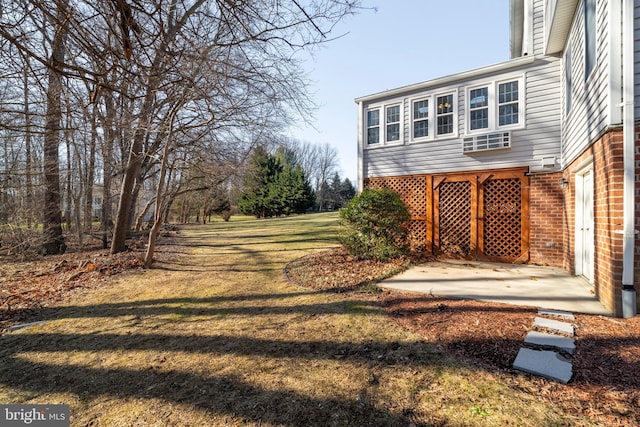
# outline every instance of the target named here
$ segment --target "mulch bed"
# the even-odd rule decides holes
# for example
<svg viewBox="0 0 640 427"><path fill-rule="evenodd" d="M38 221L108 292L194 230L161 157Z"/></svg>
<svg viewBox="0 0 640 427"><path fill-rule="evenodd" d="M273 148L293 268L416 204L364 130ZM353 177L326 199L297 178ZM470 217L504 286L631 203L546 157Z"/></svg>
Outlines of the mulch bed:
<svg viewBox="0 0 640 427"><path fill-rule="evenodd" d="M537 314L535 308L472 300L455 300L432 296L378 290L369 297L377 300L390 317L404 327L415 332L438 349L463 359L484 369L503 372L514 386L558 403L566 412L602 425L640 425L640 315L630 319L611 318L603 316L575 314L576 349L573 359L573 379L566 385L514 371L512 365ZM371 283L372 277L379 273L386 277L388 271L398 271L398 266L406 266L406 260L379 263L351 258L338 248L300 259L288 266L287 274L290 279L305 287L326 291L346 292L362 290L362 283Z"/></svg>
<svg viewBox="0 0 640 427"><path fill-rule="evenodd" d="M640 319L640 315L630 319L621 319L590 315L576 315L576 350L573 360L574 377L567 386L512 370L512 363L536 314L533 308L469 300L453 300L427 295L408 294L379 290L371 283L402 271L410 265L408 258L386 262L356 260L340 249L332 249L301 258L290 263L284 271L291 283L318 291L348 293L349 297L376 300L394 321L418 334L441 351L454 355L484 369L503 372L513 386L554 401L568 413L602 425L640 425ZM108 277L130 269L141 268L142 250L135 250L111 256L107 250L93 249L16 264L0 264L0 334L12 325L37 319L39 309L73 297L75 292L103 285ZM160 247L157 255L163 258L162 252Z"/></svg>
<svg viewBox="0 0 640 427"><path fill-rule="evenodd" d="M64 255L38 256L26 261L19 260L5 254L0 254L0 335L6 332L10 326L37 320L41 309L52 306L62 301L67 301L78 293L102 286L107 283L109 277L134 269L142 269L144 255L143 240L131 242L127 251L112 255L108 249L100 249L95 244L79 248L72 239L68 239L69 249ZM168 245L173 242L174 232L164 232L154 254L154 260L165 260L172 256Z"/></svg>

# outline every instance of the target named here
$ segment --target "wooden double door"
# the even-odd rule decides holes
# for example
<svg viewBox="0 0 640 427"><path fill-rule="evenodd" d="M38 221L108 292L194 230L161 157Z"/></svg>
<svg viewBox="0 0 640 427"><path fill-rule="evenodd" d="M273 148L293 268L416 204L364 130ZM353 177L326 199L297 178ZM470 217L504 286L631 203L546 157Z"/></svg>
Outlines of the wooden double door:
<svg viewBox="0 0 640 427"><path fill-rule="evenodd" d="M459 174L433 175L433 239L434 251L436 255L506 262L527 262L529 258L529 179L523 170L490 173Z"/></svg>

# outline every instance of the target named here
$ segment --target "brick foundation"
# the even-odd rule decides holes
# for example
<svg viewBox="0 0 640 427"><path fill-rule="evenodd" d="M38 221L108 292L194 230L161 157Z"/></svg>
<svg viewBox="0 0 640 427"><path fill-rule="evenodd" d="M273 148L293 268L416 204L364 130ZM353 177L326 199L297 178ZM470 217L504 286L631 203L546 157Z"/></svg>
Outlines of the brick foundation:
<svg viewBox="0 0 640 427"><path fill-rule="evenodd" d="M565 223L565 218L563 213L564 205L564 196L563 191L564 185L560 182L563 176L561 172L556 173L530 175L530 262L541 265L546 265L560 267L564 267L564 245L563 230Z"/></svg>
<svg viewBox="0 0 640 427"><path fill-rule="evenodd" d="M576 174L591 164L593 169L594 195L594 281L596 295L607 308L617 315L621 315L621 293L623 242L623 142L621 130L607 132L596 141L564 171L563 178L570 183L565 186L564 196L566 224L563 229L564 239L564 268L575 274L575 213L576 197L575 192Z"/></svg>

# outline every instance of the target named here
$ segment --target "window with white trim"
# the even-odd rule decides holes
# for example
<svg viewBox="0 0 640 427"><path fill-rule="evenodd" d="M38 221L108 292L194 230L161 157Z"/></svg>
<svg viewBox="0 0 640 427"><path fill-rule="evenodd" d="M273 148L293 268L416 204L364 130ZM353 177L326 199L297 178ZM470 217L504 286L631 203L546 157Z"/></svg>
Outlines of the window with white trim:
<svg viewBox="0 0 640 427"><path fill-rule="evenodd" d="M523 85L521 77L511 80L501 81L481 86L468 87L466 91L466 125L468 133L477 133L511 128L523 125L523 95L522 91Z"/></svg>
<svg viewBox="0 0 640 427"><path fill-rule="evenodd" d="M388 142L396 142L400 141L400 132L401 128L400 123L400 105L393 105L385 108L386 114L385 121L386 129L385 136L386 134L385 141Z"/></svg>
<svg viewBox="0 0 640 427"><path fill-rule="evenodd" d="M367 110L367 144L369 145L376 144L380 142L380 110L378 109Z"/></svg>
<svg viewBox="0 0 640 427"><path fill-rule="evenodd" d="M436 113L436 134L439 135L454 134L454 115L453 94L448 94L446 95L437 96L436 101L437 108Z"/></svg>
<svg viewBox="0 0 640 427"><path fill-rule="evenodd" d="M489 120L488 87L482 87L480 88L469 90L469 121L471 130L484 129L489 128Z"/></svg>
<svg viewBox="0 0 640 427"><path fill-rule="evenodd" d="M429 136L429 99L421 99L412 101L412 123L413 135L412 135L414 139L425 138Z"/></svg>
<svg viewBox="0 0 640 427"><path fill-rule="evenodd" d="M499 83L498 86L498 127L519 124L519 86L518 81L509 81L511 82Z"/></svg>

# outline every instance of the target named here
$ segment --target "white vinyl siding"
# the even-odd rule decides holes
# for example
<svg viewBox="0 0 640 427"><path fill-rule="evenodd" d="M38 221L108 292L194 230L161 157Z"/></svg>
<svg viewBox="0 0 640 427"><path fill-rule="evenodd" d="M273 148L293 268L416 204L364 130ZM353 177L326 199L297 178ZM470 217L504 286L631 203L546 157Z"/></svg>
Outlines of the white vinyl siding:
<svg viewBox="0 0 640 427"><path fill-rule="evenodd" d="M640 2L636 1L635 0L634 5L634 62L635 67L634 74L635 98L634 109L636 122L640 117Z"/></svg>
<svg viewBox="0 0 640 427"><path fill-rule="evenodd" d="M544 53L544 43L545 33L544 14L545 0L533 0L533 54L539 55Z"/></svg>
<svg viewBox="0 0 640 427"><path fill-rule="evenodd" d="M609 6L607 1L597 0L596 5L597 44L596 49L596 58L592 72L586 80L583 77L586 71L585 52L585 1L579 2L569 36L567 45L571 47L572 87L571 111L564 117L562 134L563 148L563 166L568 165L590 145L598 135L611 124L611 102L619 102L610 100L609 81L610 77L609 56L609 36L607 23L609 22ZM567 85L566 74L562 73L563 87Z"/></svg>
<svg viewBox="0 0 640 427"><path fill-rule="evenodd" d="M363 150L363 178L379 176L394 176L414 174L437 173L526 166L530 166L534 171L540 167L542 157L560 157L560 129L562 110L560 82L560 59L548 57L522 67L511 69L501 74L491 74L460 81L455 85L459 88L453 92L435 87L416 92L395 95L395 99L403 99L406 110L408 144L389 146L379 150ZM498 93L499 84L518 81L518 92L523 108L518 107L519 121L522 116L522 123L510 128L512 145L511 149L471 154L462 154L462 138L467 137L468 116L466 110L470 89L491 85L495 90L492 117L495 132L499 118ZM415 138L416 117L414 111L418 102L428 99L430 121L437 117L436 113L438 98L449 93L453 95L455 109L454 120L454 136L435 137L436 123L427 123L429 137ZM383 101L390 105L394 100Z"/></svg>
<svg viewBox="0 0 640 427"><path fill-rule="evenodd" d="M572 95L573 87L572 83L573 79L573 72L571 56L571 49L568 45L566 52L564 62L564 82L563 86L565 111L565 117L568 116L571 111L572 102L573 94Z"/></svg>
<svg viewBox="0 0 640 427"><path fill-rule="evenodd" d="M584 69L585 73L585 80L588 79L596 65L597 59L597 37L596 0L583 0L584 25L585 55L584 59L585 63Z"/></svg>

